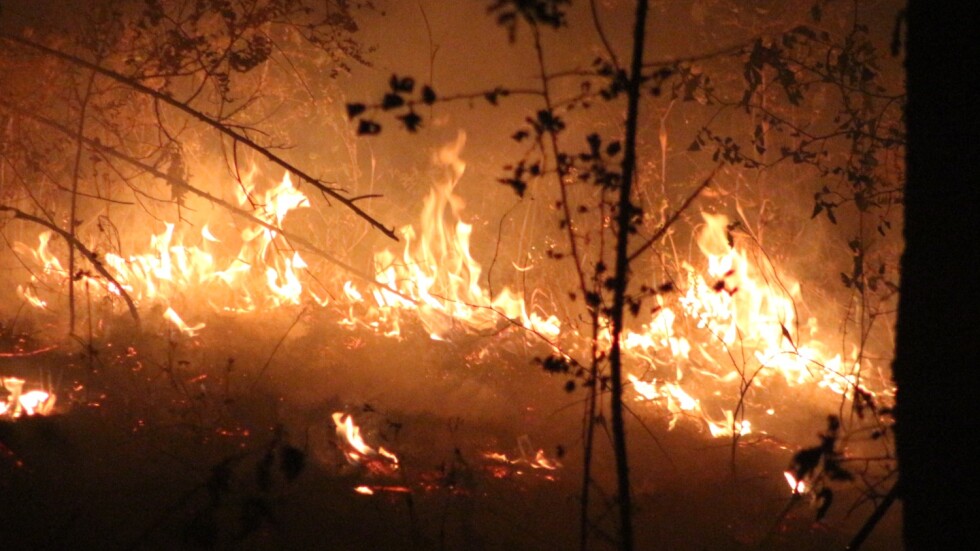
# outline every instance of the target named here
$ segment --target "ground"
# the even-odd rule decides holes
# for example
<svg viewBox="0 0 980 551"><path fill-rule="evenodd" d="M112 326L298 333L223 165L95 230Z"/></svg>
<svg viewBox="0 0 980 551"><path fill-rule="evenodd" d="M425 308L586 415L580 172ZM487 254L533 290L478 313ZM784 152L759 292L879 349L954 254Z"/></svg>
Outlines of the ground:
<svg viewBox="0 0 980 551"><path fill-rule="evenodd" d="M332 314L306 311L294 325L298 312L215 318L198 337L188 338L157 327L138 334L123 321L92 343L95 355L82 354L78 341L63 340L47 353L2 359L4 374L50 378L61 396L56 415L0 422L0 510L5 548L161 549L202 547L272 549L567 549L577 548L581 463L582 391L566 393L563 379L546 373L531 360L544 351L514 328L489 336L460 335L448 342L430 341L421 329L408 327L400 340L337 325ZM872 511L867 503L847 513L857 496L842 492L826 521L818 523L806 498L793 499L782 474L798 446L771 436L744 437L733 452L731 439L711 439L699 425L682 421L669 432L666 413L656 405L634 402L628 427L635 497L637 540L639 549L841 549ZM352 464L331 415L336 412L350 413L371 448L384 447L398 456L398 469L379 457ZM592 548L611 548L607 495L598 489L593 517L598 526ZM897 507L875 532L865 549L898 548ZM611 458L599 451L595 470L600 486L611 489ZM531 466L537 450L561 466L554 470ZM374 496L354 492L362 484L374 488ZM820 413L813 412L812 433L820 429ZM507 455L515 464L486 456L493 452ZM608 447L605 432L599 432L600 449Z"/></svg>

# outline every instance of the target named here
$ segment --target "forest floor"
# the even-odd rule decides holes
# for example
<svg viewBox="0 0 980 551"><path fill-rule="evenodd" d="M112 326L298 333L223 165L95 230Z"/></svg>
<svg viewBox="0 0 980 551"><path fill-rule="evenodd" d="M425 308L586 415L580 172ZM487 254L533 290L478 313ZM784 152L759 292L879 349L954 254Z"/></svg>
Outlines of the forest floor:
<svg viewBox="0 0 980 551"><path fill-rule="evenodd" d="M462 335L444 342L430 340L421 328L406 327L401 340L339 326L326 314L302 312L214 318L197 337L185 337L159 325L136 333L125 320L99 330L101 336L85 342L47 337L56 331L42 323L5 324L0 374L42 382L59 397L54 414L0 421L0 545L10 549L163 549L186 548L303 549L573 549L579 546L579 501L582 491L582 431L584 390L565 392L565 379L545 372L532 359L547 352L512 328L491 336ZM656 404L633 403L628 424L637 548L682 550L843 549L874 507L842 489L826 517L818 523L810 499L793 496L783 476L799 444L764 435L713 439L698 425L683 421L668 431L669 414ZM615 548L610 490L614 485L608 434L600 423L595 458L592 514L594 550ZM878 527L863 549L900 549L897 505ZM353 461L353 449L337 430L334 413L349 415L371 450ZM813 421L800 431L815 439L827 411L799 414ZM397 463L376 452L381 447L398 457Z"/></svg>

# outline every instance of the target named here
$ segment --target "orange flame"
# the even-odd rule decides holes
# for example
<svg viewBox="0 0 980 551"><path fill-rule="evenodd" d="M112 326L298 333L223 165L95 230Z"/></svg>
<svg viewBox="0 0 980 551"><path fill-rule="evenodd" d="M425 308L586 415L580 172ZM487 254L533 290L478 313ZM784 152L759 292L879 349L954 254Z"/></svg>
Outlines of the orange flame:
<svg viewBox="0 0 980 551"><path fill-rule="evenodd" d="M376 449L368 445L362 437L360 428L354 423L351 415L340 412L332 413L332 418L335 424L338 437L342 438L345 445L344 453L349 463L356 465L366 465L369 469L385 474L389 474L399 468L399 459L395 454L380 446Z"/></svg>
<svg viewBox="0 0 980 551"><path fill-rule="evenodd" d="M16 377L2 377L3 388L9 393L5 402L0 402L0 417L7 417L16 418L21 416L48 415L53 411L56 401L55 395L41 390L22 392L26 381Z"/></svg>

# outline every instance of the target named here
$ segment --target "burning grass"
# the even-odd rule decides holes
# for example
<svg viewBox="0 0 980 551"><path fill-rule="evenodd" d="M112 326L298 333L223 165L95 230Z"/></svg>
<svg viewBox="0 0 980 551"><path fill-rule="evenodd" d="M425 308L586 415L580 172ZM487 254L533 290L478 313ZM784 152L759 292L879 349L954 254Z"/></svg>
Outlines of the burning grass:
<svg viewBox="0 0 980 551"><path fill-rule="evenodd" d="M252 544L269 547L323 545L323 526L341 548L571 548L577 538L564 519L574 518L581 473L581 408L574 390L584 381L572 367L589 342L573 321L507 287L491 294L472 252L463 201L454 191L464 172L460 140L438 154L448 176L433 186L416 225L403 228L404 248L377 252L371 278L317 273L281 229L290 213L310 205L287 176L260 192L257 171L246 175L237 200L259 223L241 226L208 222L193 238L169 222L141 254L103 256L117 283L83 272L74 283L85 292L89 312L86 338L58 342L40 355L13 346L3 360L17 361L19 373L3 371L6 394L0 416L56 415L48 420L2 424L9 495L32 495L15 513L22 522L65 495L78 495L45 518L55 545L88 526L92 545ZM803 490L828 466L829 451L804 472L808 480L783 479L794 451L814 440L816 418L847 410L854 439L834 439L845 461L891 453L881 414L892 394L885 376L857 349L834 353L815 317L804 315L801 287L770 261L748 232L721 215L704 213L694 232L700 257L683 260L669 285L660 285L647 320L624 336L629 381L632 445L640 540L676 548L769 546L790 549L818 548L843 539L857 520L834 517L818 538L798 510L783 511L787 503L816 497ZM67 272L50 235L42 233L36 245L18 244L17 251L37 268L31 280L17 288L48 336L58 333ZM63 447L78 463L79 480L63 481L50 454ZM125 293L140 305L144 320L139 329L113 307ZM871 488L888 475L889 465L867 461L861 474ZM596 456L595 478L612 476L611 457ZM129 495L94 497L93 487L124 487ZM560 369L541 370L534 361L557 357ZM24 385L59 380L42 395ZM81 502L97 504L92 514L79 512ZM660 518L684 518L667 530ZM604 325L598 339L606 347L609 339Z"/></svg>

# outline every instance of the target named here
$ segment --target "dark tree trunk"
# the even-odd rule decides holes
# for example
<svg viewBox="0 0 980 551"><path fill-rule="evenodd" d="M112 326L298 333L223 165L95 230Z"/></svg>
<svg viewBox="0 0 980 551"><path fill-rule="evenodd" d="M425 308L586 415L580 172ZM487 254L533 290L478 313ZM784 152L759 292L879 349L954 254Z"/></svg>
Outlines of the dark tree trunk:
<svg viewBox="0 0 980 551"><path fill-rule="evenodd" d="M974 374L978 369L977 293L980 272L975 253L980 218L977 189L980 185L980 120L977 116L977 103L980 96L976 19L972 7L952 8L956 3L940 3L912 0L908 9L908 176L905 200L905 252L903 257L894 377L898 387L896 432L904 513L904 537L908 550L975 549L976 501L969 487L976 482L980 461L968 454L969 442L976 441L979 399Z"/></svg>

